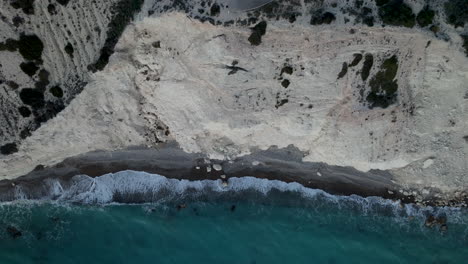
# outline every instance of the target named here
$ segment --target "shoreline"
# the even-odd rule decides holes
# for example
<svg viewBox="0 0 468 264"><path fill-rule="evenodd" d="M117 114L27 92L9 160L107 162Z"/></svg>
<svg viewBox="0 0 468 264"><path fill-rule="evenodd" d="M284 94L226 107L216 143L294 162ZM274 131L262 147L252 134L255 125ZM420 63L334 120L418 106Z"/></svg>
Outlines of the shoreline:
<svg viewBox="0 0 468 264"><path fill-rule="evenodd" d="M240 178L250 176L257 178L287 182L296 182L308 188L319 189L334 195L358 195L363 197L376 196L392 200L399 200L403 203L415 203L414 196L410 195L405 195L397 191L402 187L392 181L392 176L388 171L373 170L366 172L362 172L350 167L331 166L324 163L301 162L304 154L294 147L290 146L284 149L272 148L265 150L254 151L249 155L243 156L230 161L213 160L207 159L204 155L187 153L180 149L176 143L159 144L158 149L153 149L138 147L115 151L96 151L69 158L54 166L45 168L41 166L24 176L11 180L0 180L0 201L10 201L18 199L16 192L19 188L26 199L42 199L47 191L47 179L57 179L62 186L69 186L73 176L86 174L91 177L95 177L126 170L141 171L164 176L171 179L183 179L192 181L225 179L227 181L232 177ZM433 199L427 199L422 205L435 205L439 203L434 196Z"/></svg>

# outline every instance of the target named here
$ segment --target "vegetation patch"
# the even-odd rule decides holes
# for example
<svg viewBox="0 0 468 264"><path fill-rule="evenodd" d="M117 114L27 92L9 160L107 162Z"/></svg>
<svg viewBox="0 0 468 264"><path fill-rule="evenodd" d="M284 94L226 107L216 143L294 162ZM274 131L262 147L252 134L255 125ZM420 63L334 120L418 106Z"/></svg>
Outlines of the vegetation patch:
<svg viewBox="0 0 468 264"><path fill-rule="evenodd" d="M44 96L42 92L36 89L29 88L25 88L21 90L20 94L20 98L24 104L31 106L34 109L38 109L44 106L45 102L44 100Z"/></svg>
<svg viewBox="0 0 468 264"><path fill-rule="evenodd" d="M274 19L278 20L281 18L293 23L295 22L297 17L301 15L301 12L298 12L301 7L300 1L294 0L284 0L280 1L272 1L256 9L253 13L254 16L258 17L262 15L270 19Z"/></svg>
<svg viewBox="0 0 468 264"><path fill-rule="evenodd" d="M462 39L463 39L463 43L462 45L465 50L465 53L467 57L468 55L468 35L461 35Z"/></svg>
<svg viewBox="0 0 468 264"><path fill-rule="evenodd" d="M402 26L412 28L415 24L415 16L413 13L412 9L401 0L392 0L387 2L379 7L379 14L384 24L392 25L397 26Z"/></svg>
<svg viewBox="0 0 468 264"><path fill-rule="evenodd" d="M388 3L390 0L375 0L377 6L382 6Z"/></svg>
<svg viewBox="0 0 468 264"><path fill-rule="evenodd" d="M361 11L357 18L357 22L361 22L365 24L370 27L374 26L374 19L372 9L371 9L367 7L363 7L362 9L361 7Z"/></svg>
<svg viewBox="0 0 468 264"><path fill-rule="evenodd" d="M215 3L211 6L210 11L210 15L213 16L217 16L219 15L221 10L220 6L216 3Z"/></svg>
<svg viewBox="0 0 468 264"><path fill-rule="evenodd" d="M354 58L352 62L349 65L349 67L352 67L357 66L362 59L363 58L362 54L358 53L354 54L353 53Z"/></svg>
<svg viewBox="0 0 468 264"><path fill-rule="evenodd" d="M433 23L433 19L435 15L435 11L431 10L427 5L424 9L419 12L416 18L416 20L421 27L425 27Z"/></svg>
<svg viewBox="0 0 468 264"><path fill-rule="evenodd" d="M9 143L0 147L0 153L4 155L8 155L12 154L19 151L18 150L16 143Z"/></svg>
<svg viewBox="0 0 468 264"><path fill-rule="evenodd" d="M467 24L468 20L468 1L466 0L449 0L444 4L444 8L447 19L447 22L455 26L456 27L463 27L466 22Z"/></svg>
<svg viewBox="0 0 468 264"><path fill-rule="evenodd" d="M43 108L35 110L33 113L35 116L34 122L35 120L36 125L40 126L40 124L45 122L56 116L59 112L63 110L65 107L62 101L57 101L55 102L46 102Z"/></svg>
<svg viewBox="0 0 468 264"><path fill-rule="evenodd" d="M46 70L45 69L41 69L38 74L39 79L40 80L35 83L35 88L40 90L41 91L45 91L45 90L47 86L50 82L49 81L49 77L50 73Z"/></svg>
<svg viewBox="0 0 468 264"><path fill-rule="evenodd" d="M248 41L252 44L250 45L256 46L260 45L262 40L262 36L265 35L267 26L267 22L265 21L261 21L251 29L252 31L252 33L248 39Z"/></svg>
<svg viewBox="0 0 468 264"><path fill-rule="evenodd" d="M24 62L20 64L20 66L21 70L29 76L33 76L38 70L39 68L34 62L30 62L24 63Z"/></svg>
<svg viewBox="0 0 468 264"><path fill-rule="evenodd" d="M6 50L12 52L17 51L21 54L24 59L31 61L36 60L38 63L42 63L42 59L41 59L44 46L40 38L35 35L28 35L22 34L19 40L7 39L4 43L0 43L0 51Z"/></svg>
<svg viewBox="0 0 468 264"><path fill-rule="evenodd" d="M19 88L19 86L16 82L12 81L7 81L6 83L11 89L15 90Z"/></svg>
<svg viewBox="0 0 468 264"><path fill-rule="evenodd" d="M277 102L275 106L276 110L277 109L285 104L289 102L289 100L287 99L280 99L282 100L277 100Z"/></svg>
<svg viewBox="0 0 468 264"><path fill-rule="evenodd" d="M100 56L96 62L88 66L88 69L94 72L102 70L108 64L110 56L114 53L114 48L118 41L125 28L128 24L133 18L134 14L140 11L143 4L145 0L121 0L112 7L112 11L114 15L108 26L107 37L104 45L100 52Z"/></svg>
<svg viewBox="0 0 468 264"><path fill-rule="evenodd" d="M373 65L373 55L369 53L368 52L365 56L364 62L363 65L361 72L361 76L363 81L367 80L368 76L369 78L370 71Z"/></svg>
<svg viewBox="0 0 468 264"><path fill-rule="evenodd" d="M49 4L47 7L47 9L49 13L49 14L53 15L57 14L56 6L53 4Z"/></svg>
<svg viewBox="0 0 468 264"><path fill-rule="evenodd" d="M382 64L378 73L371 79L369 83L371 90L367 96L366 100L368 101L370 108L377 107L386 108L395 102L397 97L398 84L395 78L397 74L398 68L398 59L396 55L393 56L385 60Z"/></svg>
<svg viewBox="0 0 468 264"><path fill-rule="evenodd" d="M68 4L70 0L57 0L57 2L63 6L67 6L67 4Z"/></svg>
<svg viewBox="0 0 468 264"><path fill-rule="evenodd" d="M53 86L55 87L50 88L50 90L49 90L52 95L58 98L62 98L64 94L62 89L58 86Z"/></svg>
<svg viewBox="0 0 468 264"><path fill-rule="evenodd" d="M281 83L281 84L284 88L288 88L290 84L290 81L288 79L284 79Z"/></svg>
<svg viewBox="0 0 468 264"><path fill-rule="evenodd" d="M13 17L12 21L15 27L19 27L20 25L24 24L24 20L23 18L19 16L14 16L16 17Z"/></svg>
<svg viewBox="0 0 468 264"><path fill-rule="evenodd" d="M71 57L73 58L74 49L72 44L71 43L67 43L67 44L64 49L67 54Z"/></svg>
<svg viewBox="0 0 468 264"><path fill-rule="evenodd" d="M22 106L18 108L18 110L23 117L29 117L31 114L31 112L29 108L25 106Z"/></svg>
<svg viewBox="0 0 468 264"><path fill-rule="evenodd" d="M338 78L336 79L340 79L342 78L347 74L348 68L348 64L345 62L344 62L341 70L339 74L338 73Z"/></svg>
<svg viewBox="0 0 468 264"><path fill-rule="evenodd" d="M324 12L323 10L319 10L313 14L312 15L310 23L312 25L331 24L336 18L334 14L330 12Z"/></svg>
<svg viewBox="0 0 468 264"><path fill-rule="evenodd" d="M284 75L282 74L285 73L291 75L293 72L293 68L291 66L287 65L283 67L281 71L280 75Z"/></svg>
<svg viewBox="0 0 468 264"><path fill-rule="evenodd" d="M34 1L36 0L14 0L10 2L10 4L11 6L16 9L21 9L25 14L30 15L34 14Z"/></svg>
<svg viewBox="0 0 468 264"><path fill-rule="evenodd" d="M25 60L35 60L42 63L42 59L41 59L44 46L40 38L35 35L26 35L22 34L18 42L18 50Z"/></svg>

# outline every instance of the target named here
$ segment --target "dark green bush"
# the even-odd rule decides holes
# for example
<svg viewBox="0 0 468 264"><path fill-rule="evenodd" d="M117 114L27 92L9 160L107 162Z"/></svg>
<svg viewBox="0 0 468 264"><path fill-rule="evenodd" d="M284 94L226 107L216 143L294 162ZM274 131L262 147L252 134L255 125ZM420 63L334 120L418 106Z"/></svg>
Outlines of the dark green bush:
<svg viewBox="0 0 468 264"><path fill-rule="evenodd" d="M397 26L402 26L412 28L415 24L415 16L413 13L412 9L401 0L393 0L379 7L379 14L384 24L392 25Z"/></svg>
<svg viewBox="0 0 468 264"><path fill-rule="evenodd" d="M427 5L424 9L419 12L416 18L416 20L421 27L425 27L433 23L433 19L435 15L435 12L427 7Z"/></svg>

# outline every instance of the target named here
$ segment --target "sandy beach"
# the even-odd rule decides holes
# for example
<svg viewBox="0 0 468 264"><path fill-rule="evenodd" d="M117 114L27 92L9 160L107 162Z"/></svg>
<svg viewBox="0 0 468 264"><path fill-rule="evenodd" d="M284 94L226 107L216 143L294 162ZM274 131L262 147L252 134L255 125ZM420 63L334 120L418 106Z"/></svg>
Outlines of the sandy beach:
<svg viewBox="0 0 468 264"><path fill-rule="evenodd" d="M106 151L91 152L67 159L56 165L49 167L40 166L25 176L12 180L4 180L0 182L0 200L7 201L18 199L18 189L24 198L33 199L40 199L49 196L48 180L57 179L64 188L68 188L73 177L77 175L87 175L93 177L128 170L141 171L164 176L168 178L192 180L216 180L220 179L229 182L229 178L236 177L252 176L258 178L288 182L297 182L309 188L320 189L335 195L359 195L364 197L375 196L402 201L403 203L414 202L414 197L397 192L401 187L394 183L392 176L389 172L374 170L367 172L362 172L350 167L331 166L323 163L304 162L300 160L304 154L296 148L291 146L283 149L274 148L264 151L255 151L251 154L231 160L225 161L210 159L203 155L187 153L180 149L175 142L160 144L158 149L136 147L112 152ZM425 203L432 204L437 201L428 198Z"/></svg>

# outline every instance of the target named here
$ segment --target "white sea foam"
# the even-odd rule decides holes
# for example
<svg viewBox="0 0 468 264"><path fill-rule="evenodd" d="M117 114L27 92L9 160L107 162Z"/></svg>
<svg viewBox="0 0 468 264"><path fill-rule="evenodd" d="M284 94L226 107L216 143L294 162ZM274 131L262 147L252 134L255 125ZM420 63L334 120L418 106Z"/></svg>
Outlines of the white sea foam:
<svg viewBox="0 0 468 264"><path fill-rule="evenodd" d="M342 209L355 211L360 214L369 215L383 214L396 217L405 221L410 217L418 218L422 220L429 214L439 215L444 214L449 216L451 222L465 223L467 218L467 213L465 209L445 207L443 208L419 207L411 204L401 205L399 201L394 201L377 197L363 197L355 195L348 196L332 195L321 190L308 188L298 183L288 183L277 180L270 180L251 177L229 178L227 186L223 187L223 180L203 180L195 181L172 179L160 175L136 171L124 171L116 173L112 173L93 178L86 175L80 175L73 177L71 181L66 184L55 179L44 179L44 190L42 200L54 200L60 203L106 204L125 203L164 203L186 198L193 199L212 197L222 198L223 196L236 197L240 199L262 199L267 202L277 194L285 194L275 201L292 200L300 200L297 204L309 207L316 207ZM17 200L28 199L28 192L20 186L15 186L14 196ZM246 193L255 193L251 198L246 198ZM269 196L273 191L275 195Z"/></svg>
<svg viewBox="0 0 468 264"><path fill-rule="evenodd" d="M253 190L266 196L270 191L275 190L282 192L292 192L299 193L305 198L310 198L320 194L333 200L334 196L320 190L307 188L298 183L288 183L276 180L261 179L252 177L230 178L226 187L222 186L222 180L207 180L195 181L172 179L156 174L150 174L145 172L127 171L121 172L108 174L94 178L84 175L75 176L72 180L71 184L68 188L64 188L57 180L48 180L47 186L50 188L50 196L58 197L57 200L87 203L98 203L103 204L113 202L116 194L130 195L138 193L150 195L147 197L151 199L151 194L156 194L162 191L169 191L166 196L180 196L189 192L193 194L205 192L214 192L218 193L229 192L239 192L249 190Z"/></svg>

